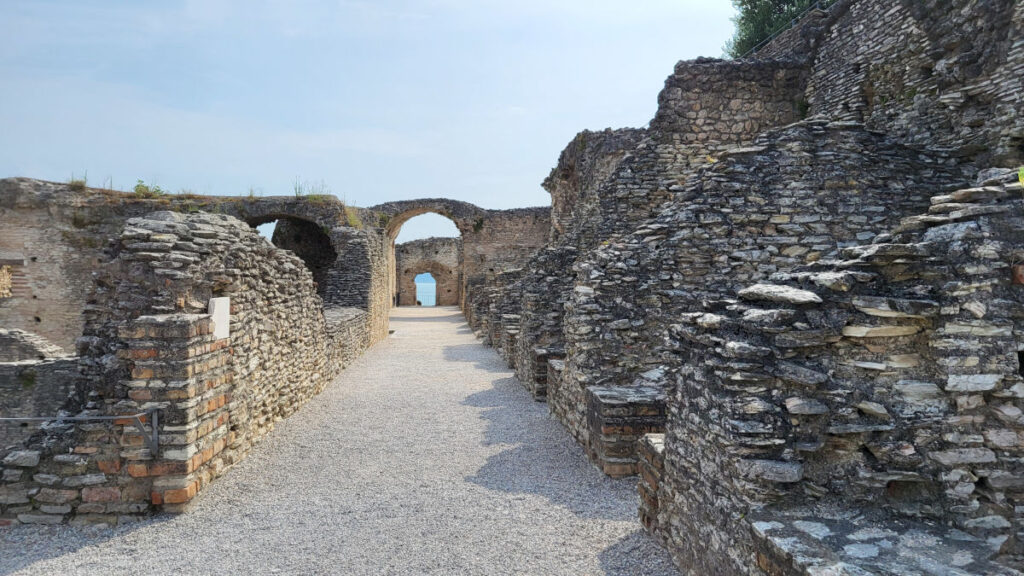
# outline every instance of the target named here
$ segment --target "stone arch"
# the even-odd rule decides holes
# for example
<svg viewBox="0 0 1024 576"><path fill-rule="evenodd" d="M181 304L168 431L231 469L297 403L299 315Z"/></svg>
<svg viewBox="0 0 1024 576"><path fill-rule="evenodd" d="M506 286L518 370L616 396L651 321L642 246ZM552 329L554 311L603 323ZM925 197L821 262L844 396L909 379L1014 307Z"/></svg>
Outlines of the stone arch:
<svg viewBox="0 0 1024 576"><path fill-rule="evenodd" d="M436 261L431 261L414 264L399 270L398 289L398 306L415 306L419 298L415 281L416 276L425 273L432 274L436 283L435 306L453 306L459 304L459 276L457 268L452 267Z"/></svg>
<svg viewBox="0 0 1024 576"><path fill-rule="evenodd" d="M217 204L215 211L232 216L249 223L256 221L263 223L286 218L299 219L313 223L326 230L346 225L346 206L334 196L297 196L290 197L229 198Z"/></svg>
<svg viewBox="0 0 1024 576"><path fill-rule="evenodd" d="M487 214L486 210L469 203L450 199L420 199L414 200L391 202L375 206L368 209L383 215L384 229L392 240L397 237L399 231L404 223L416 216L428 213L435 213L452 220L463 236L472 232L481 225Z"/></svg>
<svg viewBox="0 0 1024 576"><path fill-rule="evenodd" d="M301 259L312 274L319 294L324 297L327 289L329 272L338 262L338 251L331 237L329 229L311 220L288 214L272 212L257 216L251 216L244 219L253 228L272 222L277 222L271 240L274 245L282 249L289 250Z"/></svg>
<svg viewBox="0 0 1024 576"><path fill-rule="evenodd" d="M476 235L483 225L488 215L488 211L469 203L455 200L434 198L384 203L367 209L376 214L390 244L388 266L390 280L389 293L393 295L392 304L401 305L403 301L400 294L399 282L403 281L400 269L396 261L396 250L395 241L403 225L412 218L429 213L434 213L450 219L459 230L462 240ZM457 280L457 289L453 290L457 297L456 304L460 304L463 291L462 281L466 276L466 266L461 240L457 263L453 266ZM410 280L413 285L410 289L415 290L414 281ZM439 298L438 305L443 301L448 300ZM413 296L412 305L416 304Z"/></svg>

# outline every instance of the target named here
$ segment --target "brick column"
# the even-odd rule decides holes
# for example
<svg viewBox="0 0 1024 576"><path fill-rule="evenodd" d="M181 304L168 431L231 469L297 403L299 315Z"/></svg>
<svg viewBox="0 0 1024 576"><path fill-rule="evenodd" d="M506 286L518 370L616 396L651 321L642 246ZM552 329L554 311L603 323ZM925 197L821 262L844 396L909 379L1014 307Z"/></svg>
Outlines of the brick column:
<svg viewBox="0 0 1024 576"><path fill-rule="evenodd" d="M213 335L214 325L209 315L173 314L139 317L120 333L128 348L121 353L131 362L131 380L124 382L130 399L138 403L140 410L158 407L161 411L159 449L155 455L144 449L126 455L126 471L132 478L148 478L152 480L150 496L153 505L172 511L180 510L210 481L222 465L218 457L230 440L228 405L232 388L230 338L216 340Z"/></svg>

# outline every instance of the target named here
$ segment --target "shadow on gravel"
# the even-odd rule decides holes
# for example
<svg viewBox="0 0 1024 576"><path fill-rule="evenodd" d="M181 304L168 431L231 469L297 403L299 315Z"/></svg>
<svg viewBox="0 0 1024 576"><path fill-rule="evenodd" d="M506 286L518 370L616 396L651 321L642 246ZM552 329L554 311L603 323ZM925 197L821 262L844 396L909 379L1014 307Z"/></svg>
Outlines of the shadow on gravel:
<svg viewBox="0 0 1024 576"><path fill-rule="evenodd" d="M462 404L483 409L481 417L489 422L483 443L487 445L510 445L507 449L493 456L472 476L467 476L466 480L488 489L509 493L539 495L581 517L620 521L632 521L636 518L635 479L614 480L605 476L590 464L581 450L559 423L548 416L545 405L534 402L515 377L495 379L489 389L470 395Z"/></svg>
<svg viewBox="0 0 1024 576"><path fill-rule="evenodd" d="M96 525L92 526L81 526L59 525L54 526L32 525L16 525L9 527L0 528L0 575L5 575L29 568L36 563L76 552L80 549L101 544L109 540L123 538L136 531L146 529L173 519L172 515L158 515L114 527ZM89 566L81 566L81 573L89 573Z"/></svg>
<svg viewBox="0 0 1024 576"><path fill-rule="evenodd" d="M467 344L451 345L443 347L443 357L446 361L457 362L472 362L476 368L490 372L501 373L507 373L511 371L504 366L495 354L491 353L486 353L487 348L482 348L482 344L478 343Z"/></svg>
<svg viewBox="0 0 1024 576"><path fill-rule="evenodd" d="M599 556L605 576L678 576L679 572L675 568L667 551L660 547L646 532L639 528L601 552Z"/></svg>

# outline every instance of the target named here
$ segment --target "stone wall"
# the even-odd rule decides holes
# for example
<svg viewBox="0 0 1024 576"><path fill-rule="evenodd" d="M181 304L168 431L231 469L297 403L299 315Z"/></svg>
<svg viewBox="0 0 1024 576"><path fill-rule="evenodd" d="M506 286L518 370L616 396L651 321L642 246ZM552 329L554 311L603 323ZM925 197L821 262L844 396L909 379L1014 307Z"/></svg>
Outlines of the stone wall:
<svg viewBox="0 0 1024 576"><path fill-rule="evenodd" d="M616 169L625 156L634 150L647 133L642 129L605 130L600 132L585 130L576 135L561 153L558 162L542 185L551 196L551 232L549 245L558 242L573 244L577 243L590 244L594 242L593 233L587 234L588 230L600 216L598 190Z"/></svg>
<svg viewBox="0 0 1024 576"><path fill-rule="evenodd" d="M223 215L160 212L130 220L113 249L114 259L100 269L86 309L84 336L78 341L78 393L62 407L73 414L115 416L160 410L159 447L154 453L127 419L52 427L5 457L0 516L24 522L118 522L120 517L157 507L180 511L207 483L244 457L253 444L325 386L344 365L374 340L364 310L324 308L308 268L291 252L277 249L243 222ZM207 303L213 297L230 297L230 336L219 339Z"/></svg>
<svg viewBox="0 0 1024 576"><path fill-rule="evenodd" d="M828 256L845 246L869 240L894 225L900 216L917 212L927 205L927 194L965 181L957 165L941 157L907 148L853 126L811 121L768 132L748 147L722 154L717 162L700 171L659 215L630 234L613 238L578 261L574 293L567 305L565 328L567 362L559 390L548 398L568 428L587 447L603 442L588 429L586 390L588 386L666 389L665 368L679 363L663 345L667 327L702 301L742 284Z"/></svg>
<svg viewBox="0 0 1024 576"><path fill-rule="evenodd" d="M104 201L101 196L90 199L82 198L61 202L55 201L62 187L25 179L0 179L0 257L12 275L11 295L0 299L0 327L18 329L41 335L66 351L73 353L76 339L81 335L83 323L81 315L93 269L104 259L103 251L109 238L116 235L124 220L119 217L106 220L97 217L97 206Z"/></svg>
<svg viewBox="0 0 1024 576"><path fill-rule="evenodd" d="M552 242L527 265L527 273L517 286L501 295L500 314L517 316L517 351L509 355L509 362L529 389L539 398L544 371L537 370L536 349L544 349L547 357L559 357L563 345L562 310L572 291L572 279L563 272L573 267L581 254L616 234L627 232L644 220L656 215L660 206L677 195L688 177L698 168L715 162L724 149L746 142L768 127L789 123L798 118L805 74L801 65L780 61L736 62L704 59L678 64L659 95L659 109L648 130L626 130L580 133L563 153L558 164L544 184L552 194ZM495 317L489 324L501 323Z"/></svg>
<svg viewBox="0 0 1024 576"><path fill-rule="evenodd" d="M1010 572L985 563L993 554L1019 554L1024 470L1019 466L1024 448L1023 383L1019 353L1024 349L1024 286L1019 263L1024 257L1024 188L999 177L983 186L932 197L927 213L905 219L893 235L883 234L872 244L844 249L836 259L771 276L770 282L750 285L723 299L706 298L692 313L678 315L665 343L680 359L665 445L665 472L658 485L656 531L669 541L679 564L709 574L761 574L802 574L813 565L819 570L844 562L889 573L911 573L934 561L943 566L959 555L957 567L971 574ZM915 550L905 537L915 531L935 538L927 550ZM935 528L936 523L961 529L960 537ZM860 539L855 532L869 526L875 535Z"/></svg>
<svg viewBox="0 0 1024 576"><path fill-rule="evenodd" d="M62 349L38 335L19 330L0 329L0 362L14 362L26 360L40 360L61 357L67 355Z"/></svg>
<svg viewBox="0 0 1024 576"><path fill-rule="evenodd" d="M461 277L461 263L462 257L461 238L429 238L400 244L395 246L397 279L397 292L394 298L398 306L414 306L418 304L417 287L415 281L416 276L422 273L431 273L436 283L436 306L458 306L461 301L462 286Z"/></svg>
<svg viewBox="0 0 1024 576"><path fill-rule="evenodd" d="M51 417L57 415L74 390L74 383L78 373L77 357L58 357L43 359L26 359L15 361L6 360L0 361L0 413L5 417ZM0 422L0 460L39 429L40 422ZM0 351L4 350L4 345L0 341Z"/></svg>
<svg viewBox="0 0 1024 576"><path fill-rule="evenodd" d="M516 349L509 351L510 361L519 379L538 400L546 398L546 360L563 356L564 342L562 331L563 310L572 290L573 277L568 273L581 251L596 247L600 237L597 229L601 220L599 190L631 151L645 136L645 130L624 129L598 132L584 131L577 135L560 155L559 161L543 184L552 196L552 226L550 243L528 262L516 289L502 292L505 313L520 314L518 328L520 336L516 341Z"/></svg>
<svg viewBox="0 0 1024 576"><path fill-rule="evenodd" d="M949 148L981 165L1010 165L1024 163L1024 122L1019 113L1024 104L1024 4L1014 0L941 0L856 0L829 29L815 53L807 94L811 113L864 122L870 129L881 130L903 142L923 146Z"/></svg>
<svg viewBox="0 0 1024 576"><path fill-rule="evenodd" d="M790 59L809 63L828 32L835 23L857 0L837 0L822 8L812 9L797 22L747 57L759 59Z"/></svg>

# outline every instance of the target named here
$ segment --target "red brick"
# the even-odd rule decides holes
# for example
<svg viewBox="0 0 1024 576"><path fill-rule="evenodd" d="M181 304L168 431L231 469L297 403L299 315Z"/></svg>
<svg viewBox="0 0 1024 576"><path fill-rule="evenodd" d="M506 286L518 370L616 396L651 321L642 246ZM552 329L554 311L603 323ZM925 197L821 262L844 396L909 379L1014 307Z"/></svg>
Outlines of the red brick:
<svg viewBox="0 0 1024 576"><path fill-rule="evenodd" d="M187 502L193 498L197 492L198 486L198 482L193 482L187 487L182 489L168 490L162 494L162 499L163 503L172 504L178 504Z"/></svg>
<svg viewBox="0 0 1024 576"><path fill-rule="evenodd" d="M106 474L113 474L119 472L121 468L121 462L118 458L118 460L97 460L97 465L100 471Z"/></svg>
<svg viewBox="0 0 1024 576"><path fill-rule="evenodd" d="M131 463L127 465L126 470L130 476L137 478L141 477L145 477L149 475L148 467L146 464L136 463Z"/></svg>

